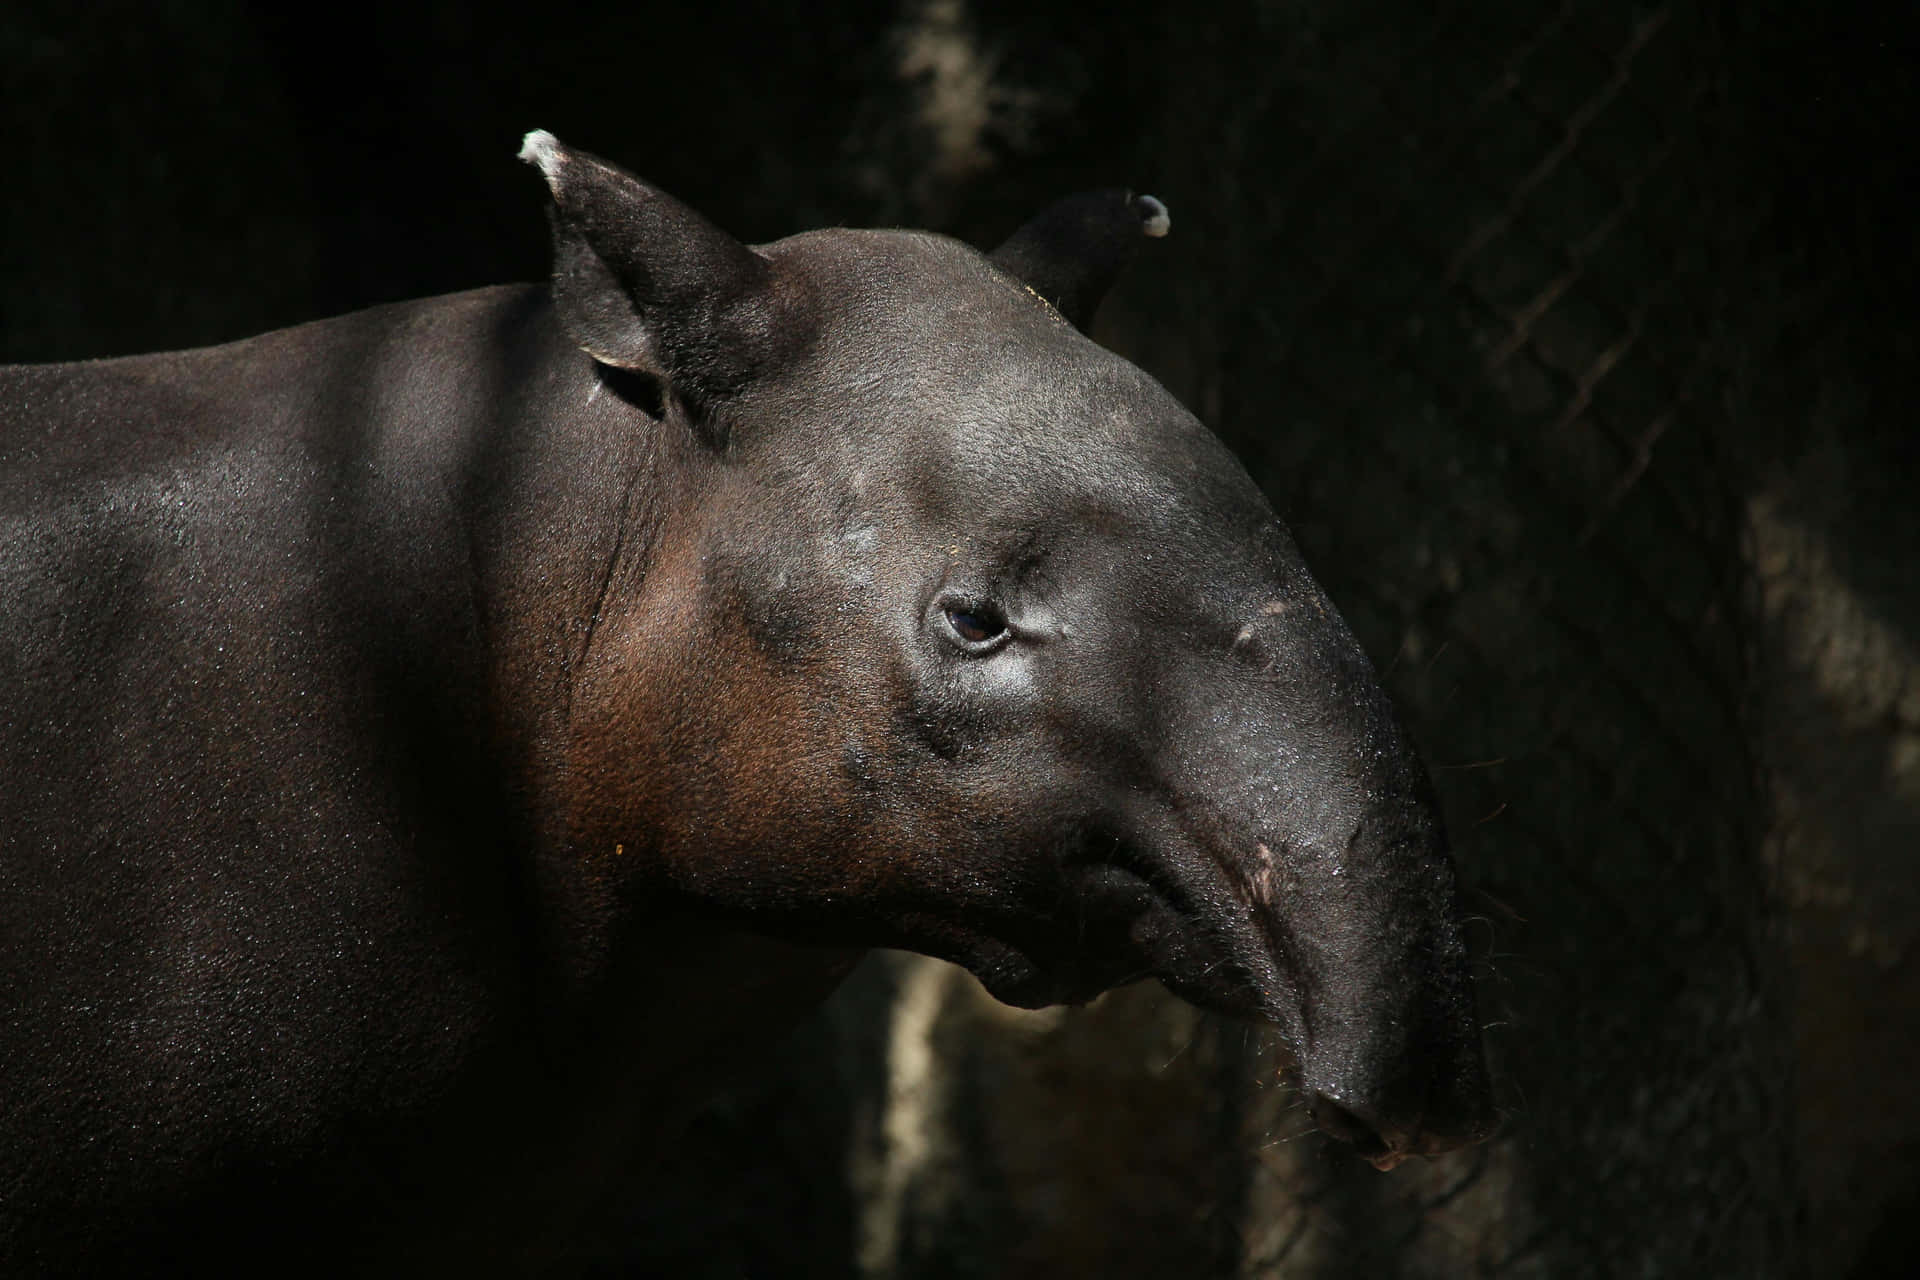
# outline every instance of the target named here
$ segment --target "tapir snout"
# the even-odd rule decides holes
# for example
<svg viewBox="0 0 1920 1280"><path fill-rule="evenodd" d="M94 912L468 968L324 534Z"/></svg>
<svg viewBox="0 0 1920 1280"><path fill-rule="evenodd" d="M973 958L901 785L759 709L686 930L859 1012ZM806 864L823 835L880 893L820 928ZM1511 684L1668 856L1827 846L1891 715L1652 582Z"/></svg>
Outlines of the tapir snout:
<svg viewBox="0 0 1920 1280"><path fill-rule="evenodd" d="M1317 1125L1386 1167L1411 1154L1435 1154L1481 1139L1491 1128L1491 1103L1470 967L1459 924L1455 874L1427 772L1368 660L1263 504L1240 517L1259 532L1213 552L1222 566L1203 589L1159 587L1168 616L1184 620L1160 631L1155 674L1138 686L1128 736L1153 745L1141 776L1130 779L1121 805L1134 814L1129 862L1154 866L1162 884L1153 968L1175 991L1200 1004L1273 1022L1294 1051L1295 1072ZM1137 570L1120 590L1137 598L1150 588ZM1234 510L1231 498L1217 496L1214 514Z"/></svg>
<svg viewBox="0 0 1920 1280"><path fill-rule="evenodd" d="M1493 1115L1476 1006L1458 933L1413 920L1410 912L1383 912L1364 956L1340 955L1337 943L1295 942L1322 971L1305 1012L1297 1069L1313 1120L1322 1131L1347 1142L1382 1169L1389 1169L1407 1156L1439 1154L1484 1139L1492 1131ZM1407 876L1417 876L1445 866L1443 847L1407 854ZM1434 893L1451 893L1451 883L1438 883ZM1296 935L1313 926L1295 923ZM1311 920L1310 910L1295 915Z"/></svg>

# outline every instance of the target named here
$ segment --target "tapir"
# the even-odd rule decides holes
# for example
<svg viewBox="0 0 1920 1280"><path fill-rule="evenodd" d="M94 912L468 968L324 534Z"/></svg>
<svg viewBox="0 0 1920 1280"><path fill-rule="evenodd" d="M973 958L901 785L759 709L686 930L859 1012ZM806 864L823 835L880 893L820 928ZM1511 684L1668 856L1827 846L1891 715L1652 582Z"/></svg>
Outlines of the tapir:
<svg viewBox="0 0 1920 1280"><path fill-rule="evenodd" d="M0 371L0 1274L545 1272L613 1170L657 1147L713 1080L778 1055L779 1036L870 948L906 948L962 964L1002 1002L1050 1006L1151 977L1198 1006L1271 1024L1289 1045L1314 1120L1383 1167L1484 1136L1489 1093L1450 857L1427 774L1368 661L1247 472L1165 389L1083 333L1122 260L1169 221L1159 201L1116 191L1067 198L987 255L934 233L826 229L751 248L625 171L536 131L523 146L551 193L552 280L388 306L207 349Z"/></svg>

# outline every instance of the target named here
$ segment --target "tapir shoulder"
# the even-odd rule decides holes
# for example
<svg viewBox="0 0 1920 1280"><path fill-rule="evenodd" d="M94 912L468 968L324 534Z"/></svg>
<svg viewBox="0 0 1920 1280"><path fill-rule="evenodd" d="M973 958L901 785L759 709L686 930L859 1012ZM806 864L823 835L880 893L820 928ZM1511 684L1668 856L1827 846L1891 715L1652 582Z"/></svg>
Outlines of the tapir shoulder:
<svg viewBox="0 0 1920 1280"><path fill-rule="evenodd" d="M256 707L260 742L291 708L312 706L354 685L375 653L437 654L432 670L458 667L459 637L472 633L472 552L460 502L507 405L536 399L507 385L537 378L546 291L521 285L377 308L216 347L105 360L0 369L0 669L14 674L1 700L19 727L36 725L42 755L75 758L49 726L74 719L75 691L106 680L113 687L85 704L106 718L89 741L165 743L183 762L192 755L186 708L218 717L217 736L232 740ZM173 718L140 729L129 710L169 700ZM322 720L344 736L345 712ZM209 674L232 669L232 689Z"/></svg>

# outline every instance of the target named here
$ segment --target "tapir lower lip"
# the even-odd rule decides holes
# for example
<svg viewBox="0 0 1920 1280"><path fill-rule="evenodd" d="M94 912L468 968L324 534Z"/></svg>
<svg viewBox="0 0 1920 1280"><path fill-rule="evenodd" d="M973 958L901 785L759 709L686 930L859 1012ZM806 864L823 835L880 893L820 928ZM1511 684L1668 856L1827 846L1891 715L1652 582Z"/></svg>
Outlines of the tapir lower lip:
<svg viewBox="0 0 1920 1280"><path fill-rule="evenodd" d="M1108 918L1123 924L1127 956L1104 963L1105 988L1153 976L1190 1003L1223 1015L1272 1024L1292 1046L1300 1029L1299 1019L1284 999L1292 987L1282 979L1269 930L1252 905L1233 892L1222 894L1212 878L1217 864L1202 854L1173 865L1121 839L1066 859L1081 904L1106 903Z"/></svg>
<svg viewBox="0 0 1920 1280"><path fill-rule="evenodd" d="M1074 867L1075 898L1081 906L1080 935L1107 933L1110 945L1090 951L1083 948L1071 958L1061 981L1068 1002L1084 1001L1104 991L1155 976L1159 972L1150 953L1157 922L1178 918L1178 911L1165 889L1139 870L1117 861L1100 860L1081 863Z"/></svg>
<svg viewBox="0 0 1920 1280"><path fill-rule="evenodd" d="M1152 976L1181 998L1212 1013L1271 1025L1293 1051L1302 1047L1303 1025L1275 938L1273 922L1264 919L1261 907L1224 870L1224 855L1209 851L1210 842L1181 815L1160 810L1129 815L1130 822L1086 827L1065 841L1057 856L1077 913L1076 933L1085 938L1096 921L1109 946L1064 958L1074 987L1085 996Z"/></svg>

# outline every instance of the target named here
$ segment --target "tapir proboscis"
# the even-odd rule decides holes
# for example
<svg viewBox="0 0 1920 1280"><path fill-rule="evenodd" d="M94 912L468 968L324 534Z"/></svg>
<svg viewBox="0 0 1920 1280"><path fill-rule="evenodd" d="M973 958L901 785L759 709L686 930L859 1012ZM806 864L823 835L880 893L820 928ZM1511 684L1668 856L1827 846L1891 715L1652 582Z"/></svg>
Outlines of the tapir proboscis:
<svg viewBox="0 0 1920 1280"><path fill-rule="evenodd" d="M1195 1004L1277 1026L1317 1123L1384 1166L1484 1136L1489 1094L1451 867L1427 776L1368 662L1242 466L1157 383L1080 331L1132 246L1167 227L1159 202L1114 191L1066 199L987 255L932 233L829 229L750 248L627 173L536 131L523 149L551 190L552 281L394 305L209 349L0 371L0 1272L10 1275L412 1271L465 1258L482 1271L538 1270L547 1238L623 1158L647 1147L726 1062L758 1057L870 947L906 948L957 962L1012 1005L1070 1003L1148 976Z"/></svg>

